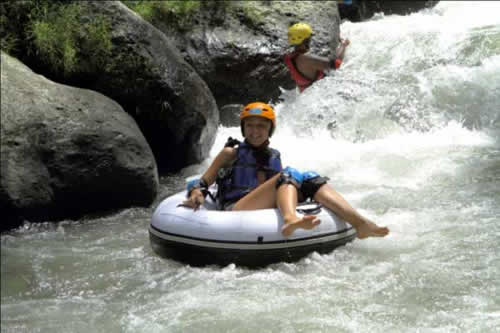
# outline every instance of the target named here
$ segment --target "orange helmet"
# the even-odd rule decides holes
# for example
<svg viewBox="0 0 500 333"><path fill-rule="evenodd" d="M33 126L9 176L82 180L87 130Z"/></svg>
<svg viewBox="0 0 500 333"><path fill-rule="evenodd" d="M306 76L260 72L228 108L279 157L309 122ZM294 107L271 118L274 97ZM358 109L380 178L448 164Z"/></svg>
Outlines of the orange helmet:
<svg viewBox="0 0 500 333"><path fill-rule="evenodd" d="M241 115L240 113L241 127L242 134L244 137L243 124L243 120L248 117L253 116L262 117L271 120L272 124L269 135L270 138L273 133L276 126L276 117L273 108L269 105L265 103L261 102L254 102L245 106L242 110Z"/></svg>

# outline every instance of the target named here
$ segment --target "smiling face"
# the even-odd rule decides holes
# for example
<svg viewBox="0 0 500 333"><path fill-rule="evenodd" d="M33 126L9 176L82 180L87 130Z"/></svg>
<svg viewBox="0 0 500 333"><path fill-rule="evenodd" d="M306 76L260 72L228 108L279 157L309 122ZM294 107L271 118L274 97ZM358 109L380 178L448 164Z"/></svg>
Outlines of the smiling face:
<svg viewBox="0 0 500 333"><path fill-rule="evenodd" d="M253 146L257 147L261 145L268 140L272 124L271 121L265 118L256 116L252 116L245 119L243 123L244 136L248 143Z"/></svg>

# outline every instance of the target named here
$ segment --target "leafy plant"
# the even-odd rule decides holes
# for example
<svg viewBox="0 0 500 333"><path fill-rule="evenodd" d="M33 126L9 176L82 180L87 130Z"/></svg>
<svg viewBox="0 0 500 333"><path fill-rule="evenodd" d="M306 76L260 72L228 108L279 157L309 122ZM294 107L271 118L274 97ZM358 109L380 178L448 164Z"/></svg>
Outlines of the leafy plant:
<svg viewBox="0 0 500 333"><path fill-rule="evenodd" d="M96 66L105 61L111 50L112 45L110 39L110 23L103 17L89 18L90 22L82 24L81 18L85 11L80 2L71 2L67 4L40 1L32 13L27 35L32 39L33 45L31 51L37 55L56 72L61 72L65 75L84 70L79 64L89 64L88 54L92 55L90 61L91 65Z"/></svg>
<svg viewBox="0 0 500 333"><path fill-rule="evenodd" d="M18 38L14 33L10 32L6 29L7 22L7 18L3 15L1 15L0 18L0 49L9 54L17 49L18 39Z"/></svg>
<svg viewBox="0 0 500 333"><path fill-rule="evenodd" d="M160 1L136 1L128 0L123 3L140 15L146 20L155 25L158 22L165 21L172 22L180 28L187 29L191 23L193 18L199 11L203 1L196 0L176 1L178 0ZM208 2L214 2L209 0Z"/></svg>

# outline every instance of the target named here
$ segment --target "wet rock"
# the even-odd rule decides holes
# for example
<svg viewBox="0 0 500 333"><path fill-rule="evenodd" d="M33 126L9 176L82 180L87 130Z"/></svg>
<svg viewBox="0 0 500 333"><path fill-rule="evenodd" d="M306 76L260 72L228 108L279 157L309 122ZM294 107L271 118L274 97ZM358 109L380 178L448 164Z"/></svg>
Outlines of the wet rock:
<svg viewBox="0 0 500 333"><path fill-rule="evenodd" d="M183 58L174 45L169 42L166 36L119 1L86 1L92 16L101 15L110 20L113 49L113 55L109 62L115 65L97 78L94 84L95 89L118 101L137 120L151 147L161 170L177 170L188 164L199 162L206 158L215 139L215 135L219 120L218 108L212 94L206 84L189 64Z"/></svg>
<svg viewBox="0 0 500 333"><path fill-rule="evenodd" d="M1 153L0 204L2 208L1 231L17 225L24 219L32 221L45 221L77 217L88 212L94 212L133 206L146 206L154 202L158 189L158 176L155 161L151 150L136 123L117 103L97 92L58 84L34 73L22 63L2 52L1 59Z"/></svg>
<svg viewBox="0 0 500 333"><path fill-rule="evenodd" d="M395 14L398 15L407 15L417 11L435 6L440 1L384 1L362 0L351 0L349 1L338 1L339 12L341 19L347 19L353 22L360 22L371 18L376 13L383 13L387 15Z"/></svg>
<svg viewBox="0 0 500 333"><path fill-rule="evenodd" d="M243 104L231 104L223 106L220 110L220 121L223 126L227 127L231 127L240 126L240 113L244 106Z"/></svg>

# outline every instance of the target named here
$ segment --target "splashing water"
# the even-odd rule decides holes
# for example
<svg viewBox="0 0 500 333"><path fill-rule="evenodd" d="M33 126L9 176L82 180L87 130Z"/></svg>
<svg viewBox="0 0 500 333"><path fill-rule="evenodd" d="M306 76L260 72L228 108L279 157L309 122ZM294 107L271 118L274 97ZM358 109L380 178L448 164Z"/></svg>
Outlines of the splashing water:
<svg viewBox="0 0 500 333"><path fill-rule="evenodd" d="M157 257L150 248L147 230L152 209L131 209L112 216L80 222L30 224L1 237L1 312L2 332L189 332L441 332L497 332L500 325L500 240L500 14L500 4L496 2L442 2L434 8L406 16L377 16L367 22L341 24L342 36L351 40L343 67L299 95L294 91L284 91L280 102L274 105L278 114L278 127L271 144L280 149L284 163L304 170L312 169L330 177L332 185L363 214L390 228L392 233L384 239L357 240L326 255L313 254L294 264L276 264L260 270L249 270L235 266L194 268ZM186 176L203 172L229 136L239 137L239 128L220 128L209 160L162 179L162 198L180 190Z"/></svg>

